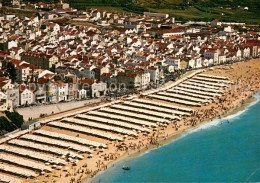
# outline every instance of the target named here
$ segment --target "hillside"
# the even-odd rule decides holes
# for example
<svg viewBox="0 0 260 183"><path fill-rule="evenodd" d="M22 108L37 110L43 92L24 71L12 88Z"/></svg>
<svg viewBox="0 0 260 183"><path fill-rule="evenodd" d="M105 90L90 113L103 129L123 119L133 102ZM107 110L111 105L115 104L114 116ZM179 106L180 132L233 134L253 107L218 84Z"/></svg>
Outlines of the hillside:
<svg viewBox="0 0 260 183"><path fill-rule="evenodd" d="M67 2L73 7L79 9L84 9L92 7L101 9L105 9L109 11L116 12L129 12L133 13L142 14L144 11L159 12L167 13L175 17L179 20L185 21L190 20L197 20L210 21L214 19L219 19L222 21L228 21L245 22L251 24L260 24L260 0L131 0L67 0L62 1ZM53 2L53 0L30 0L31 3L33 1L36 2L42 1L47 2ZM249 10L242 10L237 7L239 6L245 6L249 8ZM3 0L4 5L11 1L9 0ZM58 2L58 0L54 0L54 2Z"/></svg>
<svg viewBox="0 0 260 183"><path fill-rule="evenodd" d="M222 21L226 21L245 22L249 24L260 24L260 0L235 0L237 1L229 0L133 0L130 3L129 0L67 0L71 5L73 7L92 7L106 9L109 11L114 10L112 11L120 12L124 11L142 14L144 10L145 11L167 13L177 18L177 20L187 21L188 20L197 20L210 21L214 19L218 19ZM246 6L250 9L247 11L239 9L238 6Z"/></svg>
<svg viewBox="0 0 260 183"><path fill-rule="evenodd" d="M174 8L192 6L214 7L222 6L223 7L237 7L238 5L242 6L246 6L253 10L259 10L260 8L260 1L258 0L64 0L64 2L67 2L71 4L71 6L79 8L83 8L86 6L107 6L122 7L138 5L142 6L146 8L166 8L170 9ZM26 1L31 2L41 2L41 1L49 3L56 2L60 1L58 0L24 0L26 3ZM3 0L1 1L5 4L12 1L10 0Z"/></svg>
<svg viewBox="0 0 260 183"><path fill-rule="evenodd" d="M173 8L187 6L194 6L213 7L219 7L217 6L228 7L247 6L251 9L259 9L260 7L260 1L258 0L212 0L133 0L134 3L142 5L147 7L160 8Z"/></svg>
<svg viewBox="0 0 260 183"><path fill-rule="evenodd" d="M68 0L66 1L75 7L94 6L109 6L120 7L135 6L139 5L145 8L158 8L156 9L165 8L170 9L187 7L191 6L212 7L220 7L218 6L226 7L248 6L250 10L259 10L260 8L260 1L258 0L205 0L131 0L133 1L127 0ZM48 0L46 1L50 1L52 0Z"/></svg>

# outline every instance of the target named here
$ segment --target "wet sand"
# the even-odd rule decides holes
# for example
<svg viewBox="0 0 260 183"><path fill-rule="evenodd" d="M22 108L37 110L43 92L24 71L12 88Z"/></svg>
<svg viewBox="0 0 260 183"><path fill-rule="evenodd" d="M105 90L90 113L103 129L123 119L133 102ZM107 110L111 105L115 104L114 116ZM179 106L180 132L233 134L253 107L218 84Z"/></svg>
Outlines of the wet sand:
<svg viewBox="0 0 260 183"><path fill-rule="evenodd" d="M100 141L108 145L108 149L103 152L99 152L97 151L93 153L93 158L89 159L86 157L75 166L67 165L68 169L67 171L64 166L61 170L55 170L54 172L37 177L37 182L60 182L64 183L75 182L80 182L80 180L86 180L91 181L91 178L115 163L128 157L138 156L139 154L151 149L156 148L177 138L187 131L197 128L201 125L217 118L233 114L245 108L247 104L253 100L252 95L260 90L260 59L257 59L246 62L236 63L232 65L222 66L217 66L211 69L206 69L205 74L224 76L228 77L235 84L226 90L225 94L214 102L208 105L204 105L201 107L189 107L196 111L191 117L186 117L174 124L171 124L166 127L158 127L158 130L148 135L140 134L138 138L129 137L123 142L127 145L122 146L122 143L116 142L112 142L102 139L97 139ZM28 179L26 182L35 182L35 180ZM42 127L46 130L54 130L47 127ZM76 135L71 132L70 136ZM172 104L168 102L162 102L165 103ZM60 131L60 128L55 130Z"/></svg>
<svg viewBox="0 0 260 183"><path fill-rule="evenodd" d="M232 109L227 113L219 117L215 118L212 120L207 120L199 124L198 126L189 128L186 130L180 131L177 133L171 135L166 138L160 138L156 141L158 141L158 144L157 145L149 144L148 147L142 147L140 150L130 151L126 154L113 162L112 162L107 165L109 169L110 168L114 166L116 166L117 163L124 160L124 159L137 157L142 154L148 151L152 150L169 143L185 134L186 133L194 130L198 128L204 124L209 123L214 120L227 117L227 116L232 115L244 110L251 103L257 100L253 97L249 97L251 98L246 99L245 103L242 104ZM102 170L95 175L95 177L91 178L88 177L82 180L83 183L90 183L98 176L105 172L105 170Z"/></svg>

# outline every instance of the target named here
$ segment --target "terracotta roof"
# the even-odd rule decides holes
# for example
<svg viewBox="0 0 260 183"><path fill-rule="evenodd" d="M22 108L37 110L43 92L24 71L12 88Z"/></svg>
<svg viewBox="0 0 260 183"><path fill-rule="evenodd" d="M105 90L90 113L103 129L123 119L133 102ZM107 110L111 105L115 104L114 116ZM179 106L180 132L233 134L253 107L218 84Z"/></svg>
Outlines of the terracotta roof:
<svg viewBox="0 0 260 183"><path fill-rule="evenodd" d="M95 79L91 79L85 78L87 79L80 80L79 83L91 85L94 83L95 83Z"/></svg>

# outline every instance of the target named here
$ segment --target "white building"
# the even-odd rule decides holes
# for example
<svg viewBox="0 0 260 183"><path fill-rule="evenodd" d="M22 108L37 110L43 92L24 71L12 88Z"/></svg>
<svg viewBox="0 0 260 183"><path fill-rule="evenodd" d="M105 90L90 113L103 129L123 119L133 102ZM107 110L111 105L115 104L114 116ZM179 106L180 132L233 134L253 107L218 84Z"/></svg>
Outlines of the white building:
<svg viewBox="0 0 260 183"><path fill-rule="evenodd" d="M91 94L92 98L96 97L105 96L107 91L107 84L102 82L98 83L93 83L91 86Z"/></svg>
<svg viewBox="0 0 260 183"><path fill-rule="evenodd" d="M7 95L1 91L0 92L0 111L10 110L14 110L13 109L12 101L10 100L8 100Z"/></svg>
<svg viewBox="0 0 260 183"><path fill-rule="evenodd" d="M153 81L155 83L159 81L160 77L160 73L158 68L154 67L148 67L147 71L149 72L150 76L150 81Z"/></svg>
<svg viewBox="0 0 260 183"><path fill-rule="evenodd" d="M169 16L169 14L159 13L158 13L144 12L144 16L149 17L153 17L164 18L168 18Z"/></svg>
<svg viewBox="0 0 260 183"><path fill-rule="evenodd" d="M61 81L56 82L58 83L57 90L57 96L58 102L62 101L66 101L67 100L68 90L68 83L65 83Z"/></svg>
<svg viewBox="0 0 260 183"><path fill-rule="evenodd" d="M29 105L33 103L34 101L34 96L33 91L32 91L27 88L23 89L25 90L20 91L20 105ZM23 87L25 86L21 86L19 87Z"/></svg>
<svg viewBox="0 0 260 183"><path fill-rule="evenodd" d="M79 89L81 90L78 90L78 99L83 99L87 98L87 90L83 89Z"/></svg>
<svg viewBox="0 0 260 183"><path fill-rule="evenodd" d="M180 69L181 68L180 65L180 58L174 57L166 57L165 64L167 64L173 66L174 66L175 69Z"/></svg>

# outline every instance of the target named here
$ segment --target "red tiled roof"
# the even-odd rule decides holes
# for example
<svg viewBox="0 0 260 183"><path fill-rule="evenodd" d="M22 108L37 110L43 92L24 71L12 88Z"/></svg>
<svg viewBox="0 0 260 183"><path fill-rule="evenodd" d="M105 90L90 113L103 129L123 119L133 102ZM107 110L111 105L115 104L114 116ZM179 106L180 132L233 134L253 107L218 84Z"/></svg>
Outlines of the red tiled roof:
<svg viewBox="0 0 260 183"><path fill-rule="evenodd" d="M94 83L95 83L95 79L91 79L85 78L87 79L80 80L79 83L91 85Z"/></svg>

